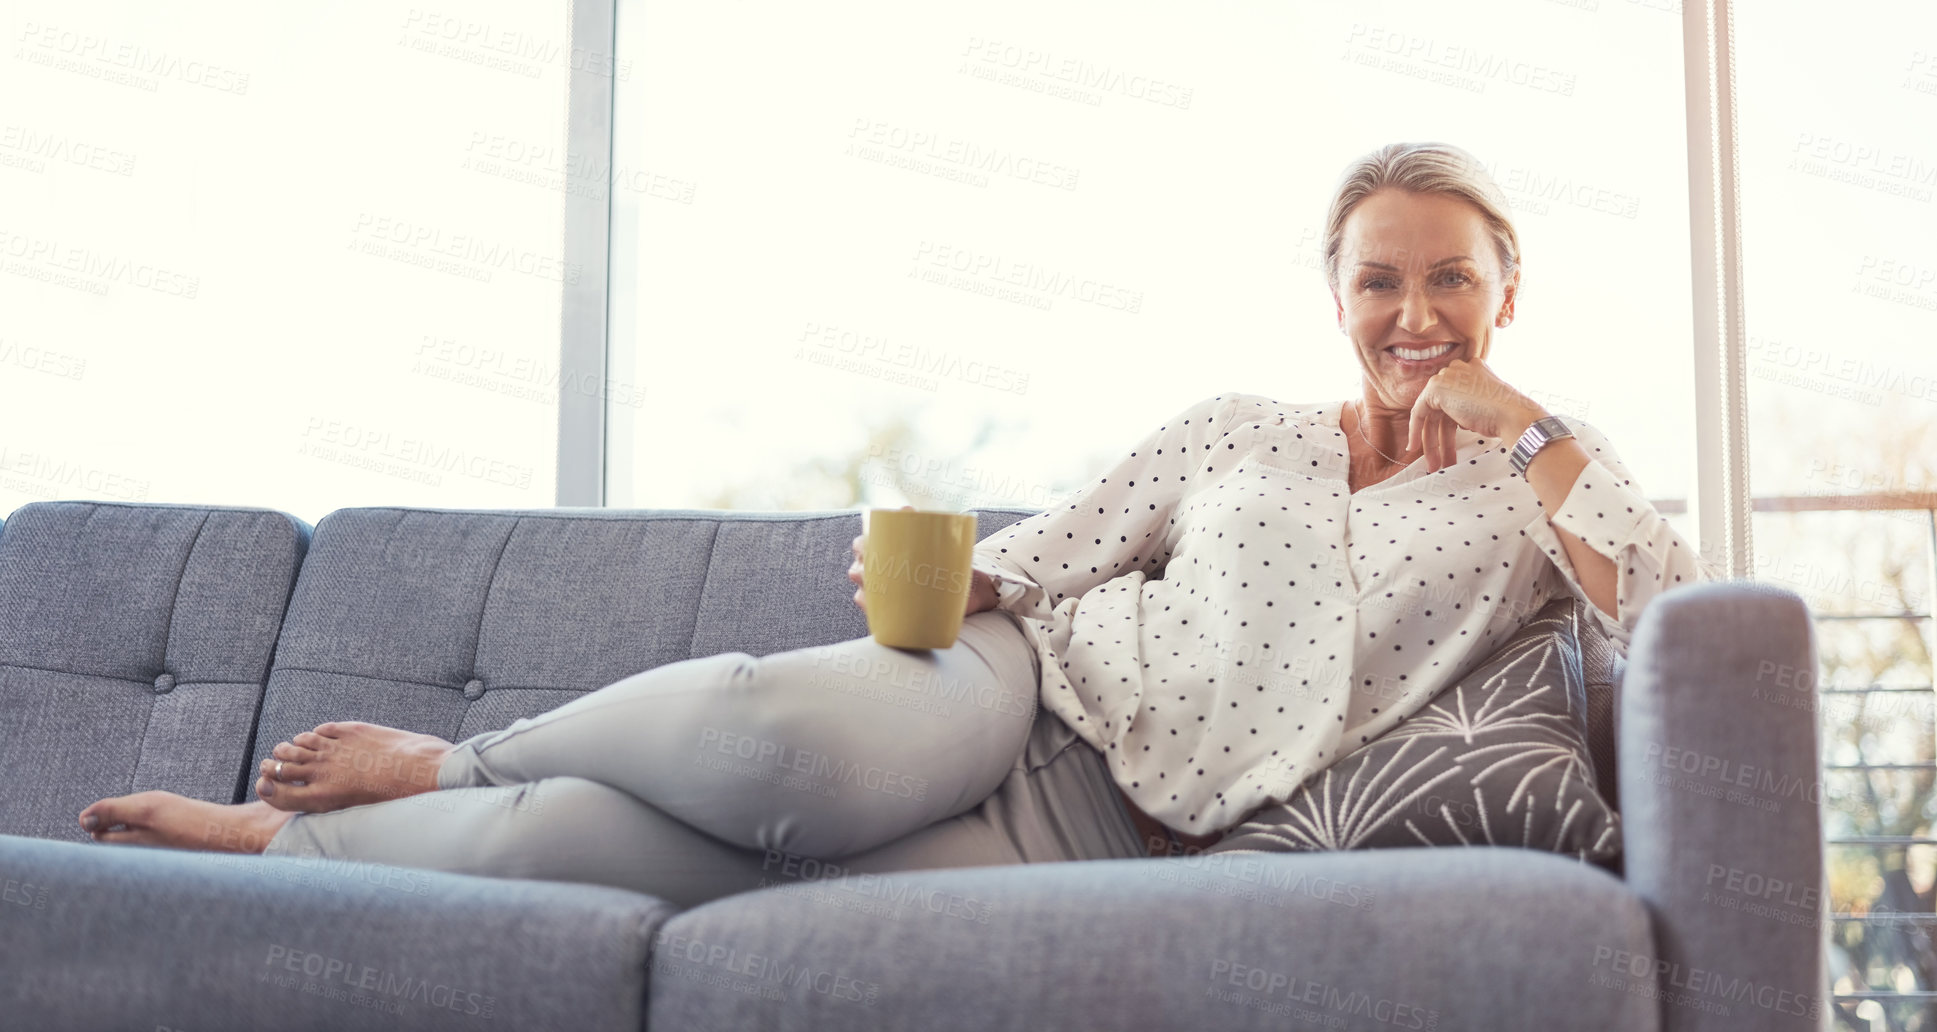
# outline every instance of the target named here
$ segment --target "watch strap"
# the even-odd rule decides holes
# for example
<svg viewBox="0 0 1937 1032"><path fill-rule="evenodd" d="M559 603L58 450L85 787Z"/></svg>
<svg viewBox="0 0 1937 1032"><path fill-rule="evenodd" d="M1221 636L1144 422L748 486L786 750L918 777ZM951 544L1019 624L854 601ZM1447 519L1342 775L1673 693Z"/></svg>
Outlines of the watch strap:
<svg viewBox="0 0 1937 1032"><path fill-rule="evenodd" d="M1516 472L1524 475L1528 465L1536 453L1548 444L1561 438L1574 436L1573 432L1561 418L1556 416L1548 416L1537 420L1520 436L1511 453L1509 461Z"/></svg>

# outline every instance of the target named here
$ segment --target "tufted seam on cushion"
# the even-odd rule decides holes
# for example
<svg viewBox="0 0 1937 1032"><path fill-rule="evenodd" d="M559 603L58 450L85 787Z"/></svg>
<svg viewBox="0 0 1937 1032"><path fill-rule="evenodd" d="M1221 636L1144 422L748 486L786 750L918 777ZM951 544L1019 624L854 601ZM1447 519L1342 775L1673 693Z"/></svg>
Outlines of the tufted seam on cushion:
<svg viewBox="0 0 1937 1032"><path fill-rule="evenodd" d="M712 580L713 559L715 554L722 521L717 519L711 521L712 533L708 541L708 551L704 563L706 574L694 596L689 615L689 640L685 651L688 658L693 658L697 640L699 616Z"/></svg>
<svg viewBox="0 0 1937 1032"><path fill-rule="evenodd" d="M178 605L182 584L200 539L210 520L211 514L204 512L174 577L174 593L171 597L168 616L163 625L164 629L161 647L161 665L166 668L168 660L168 649L173 632L175 611ZM149 706L134 752L134 761L128 773L128 789L132 790L134 780L144 763L146 756L146 740L153 723L155 711L159 703L159 697L151 691L148 697Z"/></svg>
<svg viewBox="0 0 1937 1032"><path fill-rule="evenodd" d="M89 678L146 686L152 686L152 679L116 677L118 676L28 664L0 663L0 670L12 669L57 674L74 677Z"/></svg>
<svg viewBox="0 0 1937 1032"><path fill-rule="evenodd" d="M313 532L309 524L297 517L279 510L271 510L269 515L282 519L294 531L293 552L294 565L281 598L277 622L264 665L256 674L256 680L265 686L270 672L275 668L275 660L282 646L287 617L306 563Z"/></svg>
<svg viewBox="0 0 1937 1032"><path fill-rule="evenodd" d="M470 695L469 681L477 680L476 673L482 647L482 638L486 616L489 611L490 600L499 568L511 542L516 536L526 517L516 515L498 550L486 579L485 589L480 604L477 627L474 633L472 657L470 661L470 676L462 694L468 704L482 697L483 691L474 696ZM453 729L454 737L463 724L463 713L459 714L458 727Z"/></svg>
<svg viewBox="0 0 1937 1032"><path fill-rule="evenodd" d="M275 668L276 673L301 673L358 680L387 685L422 688L449 691L462 690L463 684L456 685L327 669L282 665ZM491 691L554 691L581 695L586 693L587 689L541 685L521 685L510 684L492 686ZM147 682L132 682L140 685Z"/></svg>
<svg viewBox="0 0 1937 1032"><path fill-rule="evenodd" d="M204 513L186 550L174 578L174 593L171 598L168 616L164 624L162 647L161 664L165 670L168 664L168 650L173 637L175 612L178 607L182 584L185 579L189 567L193 562L196 549L202 536L206 529L212 514Z"/></svg>

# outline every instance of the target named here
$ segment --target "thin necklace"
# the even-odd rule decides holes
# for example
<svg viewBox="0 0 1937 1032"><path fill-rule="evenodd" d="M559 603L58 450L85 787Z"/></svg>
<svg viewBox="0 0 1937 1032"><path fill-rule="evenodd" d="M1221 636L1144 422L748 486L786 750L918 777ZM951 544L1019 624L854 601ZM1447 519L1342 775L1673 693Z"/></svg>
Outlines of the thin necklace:
<svg viewBox="0 0 1937 1032"><path fill-rule="evenodd" d="M1358 417L1358 430L1365 443L1390 464L1402 465L1401 461L1387 455L1374 444L1365 433L1364 429L1365 419L1363 415L1363 408L1361 404L1356 410Z"/></svg>

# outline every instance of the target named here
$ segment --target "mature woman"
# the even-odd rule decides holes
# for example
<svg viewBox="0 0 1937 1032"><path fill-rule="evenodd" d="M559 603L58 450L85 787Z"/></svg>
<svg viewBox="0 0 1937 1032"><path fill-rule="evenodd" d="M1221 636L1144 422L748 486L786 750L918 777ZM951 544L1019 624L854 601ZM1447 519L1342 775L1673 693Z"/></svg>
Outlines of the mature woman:
<svg viewBox="0 0 1937 1032"><path fill-rule="evenodd" d="M618 884L689 904L803 875L1137 856L1203 845L1411 715L1558 594L1580 595L1620 649L1653 596L1703 576L1695 554L1640 495L1607 440L1581 420L1560 421L1486 365L1495 330L1512 322L1520 278L1519 244L1498 189L1465 151L1439 144L1390 144L1349 166L1330 205L1324 253L1339 325L1363 368L1363 392L1348 401L1289 405L1244 392L1206 398L1167 420L1096 481L978 544L969 614L956 647L924 652L888 649L867 638L762 657L733 652L661 666L461 744L365 723L328 723L276 746L256 785L260 801L228 807L150 791L96 802L79 819L97 840L381 861L455 871ZM955 699L954 706L906 706L908 691Z"/></svg>

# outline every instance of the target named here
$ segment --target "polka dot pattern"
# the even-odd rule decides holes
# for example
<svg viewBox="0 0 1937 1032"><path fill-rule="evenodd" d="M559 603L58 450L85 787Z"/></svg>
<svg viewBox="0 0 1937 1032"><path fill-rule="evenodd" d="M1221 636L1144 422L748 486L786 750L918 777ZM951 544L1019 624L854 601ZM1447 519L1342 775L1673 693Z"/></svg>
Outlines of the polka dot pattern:
<svg viewBox="0 0 1937 1032"><path fill-rule="evenodd" d="M975 567L995 579L999 606L1022 617L1042 660L1041 702L1107 757L1118 785L1144 811L1177 830L1197 835L1231 826L1412 715L1459 674L1476 666L1554 596L1581 591L1541 502L1507 461L1511 443L1458 431L1456 465L1431 474L1422 459L1382 482L1350 491L1348 446L1340 427L1341 403L1286 405L1260 395L1232 392L1198 401L1145 436L1108 473L976 545ZM1694 553L1647 503L1598 430L1568 418L1592 459L1552 521L1616 562L1618 621L1587 605L1622 652L1640 608L1661 590L1700 579Z"/></svg>

